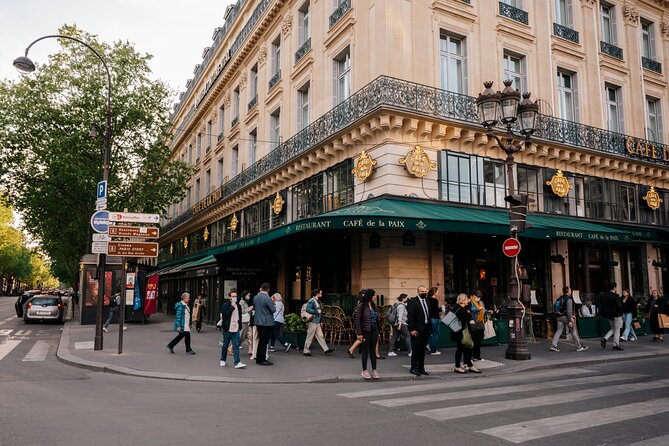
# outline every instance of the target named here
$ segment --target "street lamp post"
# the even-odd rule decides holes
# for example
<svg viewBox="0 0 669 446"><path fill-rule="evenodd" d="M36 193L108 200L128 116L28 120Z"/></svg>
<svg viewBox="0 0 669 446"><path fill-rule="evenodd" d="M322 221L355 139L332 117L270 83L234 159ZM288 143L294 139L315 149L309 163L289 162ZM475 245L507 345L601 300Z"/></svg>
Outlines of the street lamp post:
<svg viewBox="0 0 669 446"><path fill-rule="evenodd" d="M91 46L85 42L74 37L63 35L48 35L38 38L29 44L25 51L25 55L15 59L13 63L14 67L22 73L30 73L35 71L35 65L32 60L27 57L30 49L34 44L42 40L50 38L66 39L78 42L92 51L101 62L105 69L107 76L107 91L105 121L104 144L103 175L103 180L107 182L109 178L111 143L111 102L112 84L110 71L103 57ZM99 281L96 315L96 330L94 346L94 350L98 351L103 349L103 332L102 328L103 322L103 307L105 284L106 254L103 253L99 255L98 271L98 283Z"/></svg>
<svg viewBox="0 0 669 446"><path fill-rule="evenodd" d="M489 139L494 138L507 156L505 161L507 173L508 193L504 200L510 204L509 218L510 222L510 236L516 239L518 233L524 230L527 207L527 197L515 193L514 166L514 154L531 144L531 136L535 129L539 106L530 100L530 93L524 93L522 103L520 99L521 93L512 87L512 80L504 80L505 89L501 92L492 91L493 82L484 82L485 89L476 100L482 125L487 129L487 135ZM516 256L510 258L511 264L508 290L509 294L509 300L507 308L513 317L509 322L509 338L505 358L517 360L528 360L532 357L527 347L524 324L525 308L520 299L520 292L521 288L518 273L518 260ZM506 127L506 137L502 139L496 135L493 129L499 122ZM519 130L525 139L518 143L514 143L515 135L512 127L518 120Z"/></svg>

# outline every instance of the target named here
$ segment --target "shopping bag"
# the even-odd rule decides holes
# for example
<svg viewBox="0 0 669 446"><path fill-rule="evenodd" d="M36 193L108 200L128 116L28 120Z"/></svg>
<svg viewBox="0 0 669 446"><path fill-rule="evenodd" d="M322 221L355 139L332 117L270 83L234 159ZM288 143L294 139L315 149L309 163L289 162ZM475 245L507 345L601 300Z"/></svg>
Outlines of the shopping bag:
<svg viewBox="0 0 669 446"><path fill-rule="evenodd" d="M658 314L658 319L659 327L668 328L669 328L669 316L661 313Z"/></svg>
<svg viewBox="0 0 669 446"><path fill-rule="evenodd" d="M488 320L485 322L484 329L484 338L485 340L496 337L496 334L492 320Z"/></svg>
<svg viewBox="0 0 669 446"><path fill-rule="evenodd" d="M453 312L449 311L441 320L441 322L450 328L454 332L459 332L462 328L461 322Z"/></svg>
<svg viewBox="0 0 669 446"><path fill-rule="evenodd" d="M634 320L632 324L633 328L636 330L641 329L641 325L639 321L638 320Z"/></svg>
<svg viewBox="0 0 669 446"><path fill-rule="evenodd" d="M471 349L474 347L474 343L468 328L464 327L462 331L463 336L462 341L463 346L466 348Z"/></svg>

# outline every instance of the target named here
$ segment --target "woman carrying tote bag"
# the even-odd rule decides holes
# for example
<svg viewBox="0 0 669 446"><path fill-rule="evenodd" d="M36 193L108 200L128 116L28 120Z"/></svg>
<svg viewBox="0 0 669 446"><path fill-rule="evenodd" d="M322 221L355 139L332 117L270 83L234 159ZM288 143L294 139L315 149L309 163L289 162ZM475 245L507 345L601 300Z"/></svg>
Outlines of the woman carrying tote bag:
<svg viewBox="0 0 669 446"><path fill-rule="evenodd" d="M465 369L461 367L461 361L464 355L464 362L470 373L482 373L472 364L472 353L473 341L469 330L473 328L475 322L472 317L469 307L471 302L465 293L457 296L456 305L454 313L460 322L462 327L461 331L452 331L451 336L451 340L457 343L457 348L455 354L455 367L454 372L462 374L466 373Z"/></svg>

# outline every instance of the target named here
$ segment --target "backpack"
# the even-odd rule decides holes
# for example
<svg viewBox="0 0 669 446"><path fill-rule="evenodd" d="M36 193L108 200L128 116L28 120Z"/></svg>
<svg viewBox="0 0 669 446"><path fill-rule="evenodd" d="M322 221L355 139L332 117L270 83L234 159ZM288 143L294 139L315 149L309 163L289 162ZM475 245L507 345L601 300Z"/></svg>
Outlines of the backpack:
<svg viewBox="0 0 669 446"><path fill-rule="evenodd" d="M118 298L116 294L115 294L113 295L112 295L109 301L109 304L110 308L114 308L118 306L118 302L117 300Z"/></svg>
<svg viewBox="0 0 669 446"><path fill-rule="evenodd" d="M307 312L307 306L309 302L306 303L302 305L300 313L301 318L305 323L310 322L313 320L314 316L313 314Z"/></svg>
<svg viewBox="0 0 669 446"><path fill-rule="evenodd" d="M559 297L554 303L553 308L554 313L561 315L567 314L566 313L566 309L565 300L563 297Z"/></svg>
<svg viewBox="0 0 669 446"><path fill-rule="evenodd" d="M399 303L396 303L391 306L386 316L389 324L394 325L398 322L398 311L397 307Z"/></svg>

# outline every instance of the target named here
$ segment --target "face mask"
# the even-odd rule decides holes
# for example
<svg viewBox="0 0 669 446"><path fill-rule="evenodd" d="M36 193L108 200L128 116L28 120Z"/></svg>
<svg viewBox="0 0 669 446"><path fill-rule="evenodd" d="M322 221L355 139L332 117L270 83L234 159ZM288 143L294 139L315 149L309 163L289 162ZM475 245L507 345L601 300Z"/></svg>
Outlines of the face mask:
<svg viewBox="0 0 669 446"><path fill-rule="evenodd" d="M237 297L232 297L231 300L233 303L236 303L238 299Z"/></svg>
<svg viewBox="0 0 669 446"><path fill-rule="evenodd" d="M422 298L426 298L427 297L427 293L421 293L418 295Z"/></svg>
<svg viewBox="0 0 669 446"><path fill-rule="evenodd" d="M479 297L475 297L475 301L478 302L482 301L481 300L481 298Z"/></svg>

